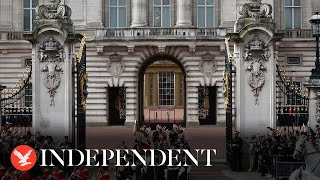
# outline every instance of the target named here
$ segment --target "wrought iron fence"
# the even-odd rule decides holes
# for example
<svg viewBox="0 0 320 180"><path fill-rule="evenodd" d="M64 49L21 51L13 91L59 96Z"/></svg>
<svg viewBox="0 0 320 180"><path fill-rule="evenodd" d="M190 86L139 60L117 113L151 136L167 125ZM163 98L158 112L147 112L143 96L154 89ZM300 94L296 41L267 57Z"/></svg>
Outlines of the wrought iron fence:
<svg viewBox="0 0 320 180"><path fill-rule="evenodd" d="M300 126L304 124L307 124L308 120L308 106L309 100L301 89L301 82L297 82L290 80L290 78L284 76L283 72L278 64L276 65L277 69L277 107L276 105L277 125L280 126Z"/></svg>
<svg viewBox="0 0 320 180"><path fill-rule="evenodd" d="M14 127L12 128L21 127L31 127L32 125L32 90L29 89L32 87L31 80L32 71L30 66L30 71L27 76L26 79L21 79L21 82L19 86L17 83L16 90L6 91L3 92L2 95L3 98L0 99L0 117L1 115L0 121L1 127Z"/></svg>

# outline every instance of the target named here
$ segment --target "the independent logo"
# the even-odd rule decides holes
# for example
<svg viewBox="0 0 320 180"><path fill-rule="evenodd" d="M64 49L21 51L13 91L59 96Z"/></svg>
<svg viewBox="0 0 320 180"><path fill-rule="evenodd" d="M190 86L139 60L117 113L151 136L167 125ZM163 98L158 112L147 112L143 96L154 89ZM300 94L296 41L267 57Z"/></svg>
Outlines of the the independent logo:
<svg viewBox="0 0 320 180"><path fill-rule="evenodd" d="M29 170L35 165L36 161L36 154L34 149L26 145L20 145L13 150L11 154L11 162L14 167L18 170L23 171L27 171Z"/></svg>

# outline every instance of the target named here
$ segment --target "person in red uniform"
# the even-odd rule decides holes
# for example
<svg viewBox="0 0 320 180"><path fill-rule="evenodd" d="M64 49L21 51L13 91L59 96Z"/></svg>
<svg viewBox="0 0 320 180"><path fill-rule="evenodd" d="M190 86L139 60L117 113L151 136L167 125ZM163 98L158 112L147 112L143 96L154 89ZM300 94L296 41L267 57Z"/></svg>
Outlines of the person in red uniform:
<svg viewBox="0 0 320 180"><path fill-rule="evenodd" d="M56 180L63 180L65 175L63 171L58 168L60 167L56 166L55 166L52 171L50 177L49 175L49 180L50 178L51 177Z"/></svg>
<svg viewBox="0 0 320 180"><path fill-rule="evenodd" d="M99 167L99 168L95 175L93 179L96 180L109 180L110 178L110 176L107 170L107 167Z"/></svg>
<svg viewBox="0 0 320 180"><path fill-rule="evenodd" d="M81 180L87 180L89 177L89 170L83 165L82 165L72 173L71 177L72 179Z"/></svg>
<svg viewBox="0 0 320 180"><path fill-rule="evenodd" d="M1 178L6 174L7 170L4 166L0 165L0 178Z"/></svg>
<svg viewBox="0 0 320 180"><path fill-rule="evenodd" d="M19 180L32 180L33 178L29 171L26 171L22 172L22 173L19 178Z"/></svg>

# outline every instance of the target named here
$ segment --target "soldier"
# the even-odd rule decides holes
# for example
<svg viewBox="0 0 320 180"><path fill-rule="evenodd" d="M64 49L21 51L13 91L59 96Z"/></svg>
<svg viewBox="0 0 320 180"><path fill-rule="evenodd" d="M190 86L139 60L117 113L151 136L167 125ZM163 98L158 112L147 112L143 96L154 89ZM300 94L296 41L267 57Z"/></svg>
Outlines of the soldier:
<svg viewBox="0 0 320 180"><path fill-rule="evenodd" d="M109 180L110 178L108 171L107 172L108 167L99 167L99 168L93 178L93 180Z"/></svg>
<svg viewBox="0 0 320 180"><path fill-rule="evenodd" d="M235 171L240 171L241 167L241 150L243 142L242 138L240 137L239 136L239 131L235 131L235 136L232 141L232 154L233 158L232 169L233 171L237 170Z"/></svg>

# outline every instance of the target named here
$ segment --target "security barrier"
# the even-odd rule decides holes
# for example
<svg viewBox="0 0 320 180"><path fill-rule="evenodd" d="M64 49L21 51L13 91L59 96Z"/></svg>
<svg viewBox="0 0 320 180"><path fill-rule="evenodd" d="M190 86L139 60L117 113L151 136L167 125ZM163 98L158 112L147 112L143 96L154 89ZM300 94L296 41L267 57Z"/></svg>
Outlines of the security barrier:
<svg viewBox="0 0 320 180"><path fill-rule="evenodd" d="M291 173L302 166L306 167L306 163L302 161L298 161L293 159L293 156L278 155L275 159L275 167L276 179L287 178L291 175Z"/></svg>

